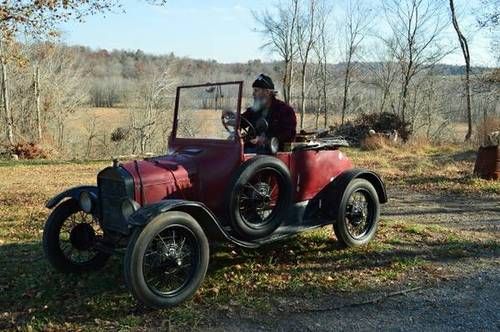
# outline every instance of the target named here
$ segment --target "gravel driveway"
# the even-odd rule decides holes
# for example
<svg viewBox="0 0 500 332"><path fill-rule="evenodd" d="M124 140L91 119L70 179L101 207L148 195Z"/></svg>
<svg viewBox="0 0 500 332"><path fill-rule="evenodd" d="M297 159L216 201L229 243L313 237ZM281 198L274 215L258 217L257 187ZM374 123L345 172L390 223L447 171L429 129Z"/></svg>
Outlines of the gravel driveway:
<svg viewBox="0 0 500 332"><path fill-rule="evenodd" d="M407 218L420 223L424 223L435 224L451 228L498 233L500 230L500 195L487 195L479 196L463 195L459 196L440 193L432 194L425 194L393 189L388 192L390 200L383 208L382 217L387 218Z"/></svg>
<svg viewBox="0 0 500 332"><path fill-rule="evenodd" d="M371 331L375 330L390 331L446 331L467 330L500 331L500 258L494 255L490 260L470 260L462 262L458 269L464 268L463 277L440 281L424 287L400 292L396 289L364 294L326 294L310 303L305 300L297 299L283 311L262 316L254 316L243 313L219 314L213 321L213 325L204 329L210 331L330 331L334 330L351 331ZM397 190L390 193L390 203L384 207L382 215L387 218L409 219L413 222L435 224L451 228L498 234L500 229L500 196L447 196L440 194L424 194Z"/></svg>

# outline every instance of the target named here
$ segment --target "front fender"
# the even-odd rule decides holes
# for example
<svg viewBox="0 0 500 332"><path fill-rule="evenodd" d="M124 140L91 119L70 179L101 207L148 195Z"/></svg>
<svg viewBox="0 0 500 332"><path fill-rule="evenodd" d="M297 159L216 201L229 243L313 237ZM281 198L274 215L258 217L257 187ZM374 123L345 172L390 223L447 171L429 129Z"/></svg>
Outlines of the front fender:
<svg viewBox="0 0 500 332"><path fill-rule="evenodd" d="M168 199L156 203L144 206L139 209L128 218L129 227L143 227L153 220L158 215L171 211L180 211L185 212L192 216L200 225L209 239L217 241L231 238L224 230L215 216L205 205L199 202L174 199Z"/></svg>
<svg viewBox="0 0 500 332"><path fill-rule="evenodd" d="M80 194L82 191L86 191L91 192L98 196L98 187L96 186L77 186L79 187L74 187L60 193L48 200L45 205L47 209L48 208L51 209L57 205L63 200L67 198L71 198L77 200L79 199Z"/></svg>

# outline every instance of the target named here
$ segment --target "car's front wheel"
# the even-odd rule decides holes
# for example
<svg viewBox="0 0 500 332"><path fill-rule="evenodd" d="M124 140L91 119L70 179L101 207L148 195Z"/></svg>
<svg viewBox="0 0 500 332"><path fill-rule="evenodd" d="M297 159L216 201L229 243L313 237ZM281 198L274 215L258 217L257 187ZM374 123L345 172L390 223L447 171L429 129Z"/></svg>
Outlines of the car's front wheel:
<svg viewBox="0 0 500 332"><path fill-rule="evenodd" d="M96 249L96 245L99 239L103 238L104 234L98 222L93 216L82 211L75 200L71 199L63 202L54 209L46 222L43 234L43 246L46 257L53 267L62 272L81 272L100 269L104 266L110 255Z"/></svg>
<svg viewBox="0 0 500 332"><path fill-rule="evenodd" d="M124 263L124 273L126 282L133 296L140 302L148 306L156 308L165 308L177 305L193 296L203 281L208 267L209 257L209 246L208 241L200 225L188 214L181 212L171 211L157 217L143 228L136 229L129 243Z"/></svg>
<svg viewBox="0 0 500 332"><path fill-rule="evenodd" d="M342 246L353 247L364 245L371 241L375 234L378 226L380 207L379 199L376 190L370 182L364 179L354 179L349 184L345 190L338 208L336 221L333 227L336 237Z"/></svg>

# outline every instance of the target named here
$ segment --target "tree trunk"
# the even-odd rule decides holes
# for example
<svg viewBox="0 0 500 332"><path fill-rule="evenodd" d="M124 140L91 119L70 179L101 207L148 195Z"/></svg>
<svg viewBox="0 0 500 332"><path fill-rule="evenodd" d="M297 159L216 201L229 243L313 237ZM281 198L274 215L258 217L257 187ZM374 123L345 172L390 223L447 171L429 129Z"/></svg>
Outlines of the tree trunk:
<svg viewBox="0 0 500 332"><path fill-rule="evenodd" d="M406 111L407 105L408 91L410 80L409 76L406 76L404 79L403 83L402 92L402 100L401 98L402 105L400 111L401 118L404 123L406 120Z"/></svg>
<svg viewBox="0 0 500 332"><path fill-rule="evenodd" d="M293 103L293 98L292 91L294 72L294 64L293 59L292 59L289 64L288 83L288 87L287 85L288 93L287 91L289 101L288 102L289 104Z"/></svg>
<svg viewBox="0 0 500 332"><path fill-rule="evenodd" d="M327 128L328 123L327 96L327 76L326 72L327 68L326 69L327 64L325 59L325 65L323 75L323 100L324 123L324 127Z"/></svg>
<svg viewBox="0 0 500 332"><path fill-rule="evenodd" d="M284 72L282 80L283 84L282 90L283 92L283 96L285 103L289 103L288 88L288 74L289 62L285 60L284 65Z"/></svg>
<svg viewBox="0 0 500 332"><path fill-rule="evenodd" d="M350 73L351 59L351 55L350 53L348 61L346 65L346 70L344 80L344 86L343 99L342 106L341 123L343 126L345 119L345 115L347 107L347 103L348 93L350 82Z"/></svg>
<svg viewBox="0 0 500 332"><path fill-rule="evenodd" d="M3 106L5 113L5 119L7 134L7 138L10 145L14 145L13 124L13 120L10 108L9 96L8 81L6 60L4 57L2 40L0 38L0 52L1 72L2 70L0 83L1 87L1 91L3 98Z"/></svg>
<svg viewBox="0 0 500 332"><path fill-rule="evenodd" d="M453 0L450 0L450 7L452 18L452 22L455 30L457 34L466 65L465 81L466 103L466 107L468 124L468 128L467 133L465 137L465 141L469 141L472 135L472 115L471 104L470 81L470 56L468 44L467 40L461 31L458 23L455 11L454 2Z"/></svg>
<svg viewBox="0 0 500 332"><path fill-rule="evenodd" d="M301 97L300 118L300 129L303 129L304 127L305 110L306 86L307 63L303 63L302 68L301 92Z"/></svg>
<svg viewBox="0 0 500 332"><path fill-rule="evenodd" d="M42 138L42 121L41 117L40 98L40 90L39 86L40 82L39 75L39 68L37 64L34 71L34 85L35 107L36 111L37 133L37 138L38 142L41 142Z"/></svg>

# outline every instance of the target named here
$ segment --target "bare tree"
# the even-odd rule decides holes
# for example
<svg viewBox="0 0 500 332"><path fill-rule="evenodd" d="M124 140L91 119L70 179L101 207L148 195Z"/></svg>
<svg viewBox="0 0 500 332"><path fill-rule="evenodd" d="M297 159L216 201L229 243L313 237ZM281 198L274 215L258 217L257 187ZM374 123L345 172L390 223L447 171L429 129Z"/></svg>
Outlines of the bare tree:
<svg viewBox="0 0 500 332"><path fill-rule="evenodd" d="M443 14L443 5L440 1L422 0L384 0L383 4L387 22L393 34L387 40L386 46L391 48L399 64L401 77L401 87L399 101L397 110L405 122L406 118L406 113L409 103L409 91L413 79L420 71L433 65L438 62L451 51L440 45L439 40L442 32L448 24L448 20Z"/></svg>
<svg viewBox="0 0 500 332"><path fill-rule="evenodd" d="M299 0L288 0L277 3L277 14L275 15L267 10L263 12L254 12L254 18L261 27L259 31L264 35L265 41L262 47L278 54L281 58L283 62L282 90L285 102L290 102L292 98L292 92L295 56L297 52L296 43L297 22L299 13Z"/></svg>
<svg viewBox="0 0 500 332"><path fill-rule="evenodd" d="M348 105L348 96L351 83L351 78L353 70L353 63L360 50L360 46L364 39L368 28L369 28L370 20L368 20L369 9L361 5L359 1L353 0L348 0L346 10L345 22L341 22L345 24L344 39L344 62L345 70L344 75L342 104L341 115L341 123L344 124L346 112Z"/></svg>
<svg viewBox="0 0 500 332"><path fill-rule="evenodd" d="M1 89L2 105L4 110L7 139L10 145L14 145L13 123L13 119L10 107L9 96L8 82L7 63L7 58L3 40L2 36L0 34L0 60L1 74L0 85Z"/></svg>
<svg viewBox="0 0 500 332"><path fill-rule="evenodd" d="M371 55L374 62L367 61L367 67L373 77L371 81L375 86L381 90L380 102L378 108L379 112L385 112L388 105L392 104L392 92L398 77L398 66L393 51L394 47L381 48L376 45L376 46L370 48L372 49ZM391 43L391 39L385 42ZM377 38L377 44L379 41Z"/></svg>
<svg viewBox="0 0 500 332"><path fill-rule="evenodd" d="M36 122L37 124L37 137L39 143L42 139L42 119L41 115L40 94L40 83L39 68L38 64L34 66L33 85L33 90L35 101Z"/></svg>
<svg viewBox="0 0 500 332"><path fill-rule="evenodd" d="M472 116L471 103L470 80L470 73L471 69L470 62L470 55L468 43L466 38L463 34L459 26L455 9L454 0L449 0L451 14L453 26L457 34L462 52L464 57L466 67L465 68L465 84L466 102L466 106L468 125L468 129L465 138L466 141L469 141L472 135Z"/></svg>
<svg viewBox="0 0 500 332"><path fill-rule="evenodd" d="M73 50L60 46L46 44L43 58L39 58L39 74L41 83L40 85L41 111L45 115L41 118L46 120L49 126L56 126L56 135L55 139L60 149L64 148L65 144L65 126L67 118L85 103L87 88L85 84L85 76L84 69Z"/></svg>
<svg viewBox="0 0 500 332"><path fill-rule="evenodd" d="M328 124L328 98L327 93L330 83L329 63L328 63L332 45L332 40L330 30L328 24L331 17L331 8L324 0L318 9L317 30L318 37L314 47L315 54L317 59L317 71L315 77L317 77L318 96L321 110L322 110L323 114L324 127L326 128ZM316 125L318 128L319 114L319 108L318 111Z"/></svg>
<svg viewBox="0 0 500 332"><path fill-rule="evenodd" d="M500 24L500 0L481 0L481 7L477 14L476 18L478 23L480 27L490 27L488 28L498 27Z"/></svg>
<svg viewBox="0 0 500 332"><path fill-rule="evenodd" d="M132 129L134 130L137 143L134 142L134 146L138 146L141 154L144 154L151 145L154 135L158 132L163 133L161 120L167 120L164 114L168 107L168 96L172 94L177 81L173 74L169 66L165 66L159 72L154 68L150 68L148 75L144 78L139 91L137 103L137 108L132 115Z"/></svg>
<svg viewBox="0 0 500 332"><path fill-rule="evenodd" d="M300 9L299 12L300 12L297 26L297 44L298 52L301 64L301 72L300 70L301 78L300 121L300 129L304 127L305 110L306 104L306 90L307 72L310 54L313 49L317 36L317 26L316 22L317 8L317 0L309 0L308 5L306 10Z"/></svg>
<svg viewBox="0 0 500 332"><path fill-rule="evenodd" d="M85 156L87 159L90 158L93 146L93 143L97 135L96 121L95 117L92 117L86 127L86 130L88 134L87 145L86 152Z"/></svg>

